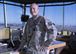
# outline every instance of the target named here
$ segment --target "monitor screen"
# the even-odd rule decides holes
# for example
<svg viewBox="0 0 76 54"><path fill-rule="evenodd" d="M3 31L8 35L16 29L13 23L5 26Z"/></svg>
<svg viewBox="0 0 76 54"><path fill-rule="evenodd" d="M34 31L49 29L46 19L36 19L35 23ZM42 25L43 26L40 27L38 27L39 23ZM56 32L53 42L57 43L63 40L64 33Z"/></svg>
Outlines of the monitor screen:
<svg viewBox="0 0 76 54"><path fill-rule="evenodd" d="M67 36L68 35L68 31L63 31L63 35Z"/></svg>
<svg viewBox="0 0 76 54"><path fill-rule="evenodd" d="M10 32L9 28L4 28L0 29L0 40L7 39L9 39L10 33Z"/></svg>

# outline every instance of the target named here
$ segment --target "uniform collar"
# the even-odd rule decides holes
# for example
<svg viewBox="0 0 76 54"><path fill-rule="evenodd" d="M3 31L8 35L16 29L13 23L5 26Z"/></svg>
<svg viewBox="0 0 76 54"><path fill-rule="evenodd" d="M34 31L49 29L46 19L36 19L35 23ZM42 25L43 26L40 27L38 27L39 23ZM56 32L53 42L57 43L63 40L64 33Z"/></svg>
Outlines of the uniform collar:
<svg viewBox="0 0 76 54"><path fill-rule="evenodd" d="M39 15L34 16L32 17L34 21L35 20L37 19Z"/></svg>

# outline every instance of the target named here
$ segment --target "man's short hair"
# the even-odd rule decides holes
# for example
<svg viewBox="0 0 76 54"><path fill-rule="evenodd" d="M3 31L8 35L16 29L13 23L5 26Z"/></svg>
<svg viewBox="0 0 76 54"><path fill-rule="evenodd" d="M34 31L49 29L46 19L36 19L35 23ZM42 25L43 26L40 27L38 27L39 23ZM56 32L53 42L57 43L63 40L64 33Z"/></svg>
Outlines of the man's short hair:
<svg viewBox="0 0 76 54"><path fill-rule="evenodd" d="M32 7L33 4L34 6L34 4L38 6L38 4L36 3L31 3L30 7Z"/></svg>

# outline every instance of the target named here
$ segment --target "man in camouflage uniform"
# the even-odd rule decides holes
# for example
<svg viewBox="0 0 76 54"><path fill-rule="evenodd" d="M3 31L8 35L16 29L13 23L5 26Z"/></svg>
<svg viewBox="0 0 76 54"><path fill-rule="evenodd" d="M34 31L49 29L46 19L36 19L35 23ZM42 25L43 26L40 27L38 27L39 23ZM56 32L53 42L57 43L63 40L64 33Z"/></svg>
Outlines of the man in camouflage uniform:
<svg viewBox="0 0 76 54"><path fill-rule="evenodd" d="M24 45L28 46L26 47L27 49L26 50L26 54L47 54L47 47L50 45L54 38L54 28L53 27L55 26L52 26L52 23L48 23L44 18L44 17L38 15L39 9L38 10L38 5L35 3L33 3L32 5L31 3L30 10L32 17L28 20L24 31L24 35L22 39L21 46L20 44L19 50L24 47ZM46 36L46 41L45 39Z"/></svg>

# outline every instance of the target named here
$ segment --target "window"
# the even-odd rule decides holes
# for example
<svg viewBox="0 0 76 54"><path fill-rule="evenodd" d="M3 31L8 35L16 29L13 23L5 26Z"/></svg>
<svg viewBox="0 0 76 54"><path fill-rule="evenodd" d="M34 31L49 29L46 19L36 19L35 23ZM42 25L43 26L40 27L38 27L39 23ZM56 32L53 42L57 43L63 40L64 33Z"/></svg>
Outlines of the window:
<svg viewBox="0 0 76 54"><path fill-rule="evenodd" d="M4 17L3 8L3 4L0 4L0 28L3 28L4 26Z"/></svg>
<svg viewBox="0 0 76 54"><path fill-rule="evenodd" d="M73 5L65 6L65 25L71 26L75 26L76 24L76 4Z"/></svg>
<svg viewBox="0 0 76 54"><path fill-rule="evenodd" d="M22 8L20 7L10 5L6 5L6 15L8 26L12 28L17 28L15 27L20 28L22 27L20 25L22 24L21 19L22 12Z"/></svg>
<svg viewBox="0 0 76 54"><path fill-rule="evenodd" d="M57 25L62 25L63 19L63 12L62 14L63 10L62 12L62 6L49 6L51 7L46 7L45 14L46 17L51 21Z"/></svg>

